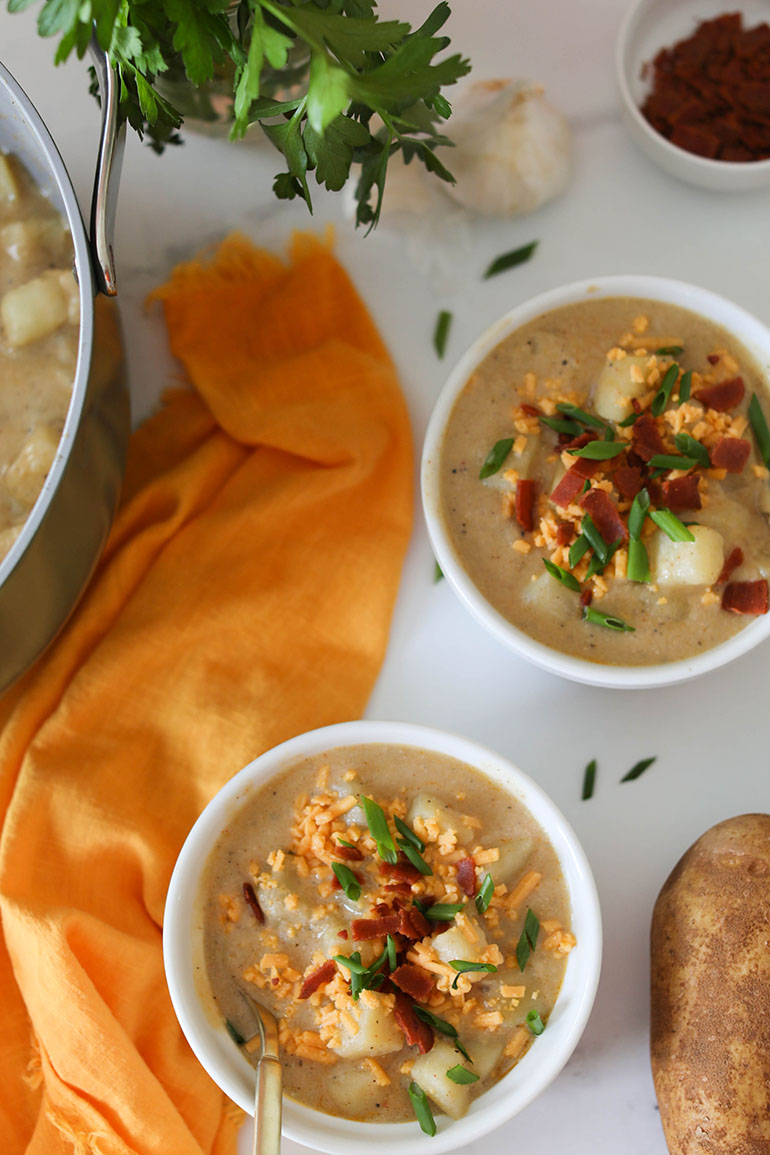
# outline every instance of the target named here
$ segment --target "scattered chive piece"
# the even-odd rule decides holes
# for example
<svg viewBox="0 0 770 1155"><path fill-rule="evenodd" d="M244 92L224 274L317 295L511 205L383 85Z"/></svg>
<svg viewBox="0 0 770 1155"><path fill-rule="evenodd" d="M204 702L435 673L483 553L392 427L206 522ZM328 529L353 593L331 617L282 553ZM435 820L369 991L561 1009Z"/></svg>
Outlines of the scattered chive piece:
<svg viewBox="0 0 770 1155"><path fill-rule="evenodd" d="M362 964L359 951L355 951L351 956L337 955L333 956L334 960L338 962L353 974L361 975L365 974L368 968Z"/></svg>
<svg viewBox="0 0 770 1155"><path fill-rule="evenodd" d="M585 767L581 800L589 800L593 795L594 791L597 765L596 759L592 759Z"/></svg>
<svg viewBox="0 0 770 1155"><path fill-rule="evenodd" d="M495 973L497 970L497 966L490 963L473 962L466 960L450 960L449 965L458 972L452 984L452 989L456 989L457 984L460 974L467 972L484 972Z"/></svg>
<svg viewBox="0 0 770 1155"><path fill-rule="evenodd" d="M656 755L639 761L622 777L621 782L631 781L637 778L651 765L656 761Z"/></svg>
<svg viewBox="0 0 770 1155"><path fill-rule="evenodd" d="M590 606L585 606L583 610L583 618L590 623L598 625L621 632L635 632L635 628L627 623L622 619L613 615L607 614Z"/></svg>
<svg viewBox="0 0 770 1155"><path fill-rule="evenodd" d="M650 496L647 488L642 488L635 496L629 513L628 524L628 529L630 538L640 538L645 520L649 511L650 501Z"/></svg>
<svg viewBox="0 0 770 1155"><path fill-rule="evenodd" d="M603 439L606 443L614 440L614 433L612 427L609 425L607 425L604 430Z"/></svg>
<svg viewBox="0 0 770 1155"><path fill-rule="evenodd" d="M497 441L487 455L482 466L478 477L483 480L493 475L499 471L510 452L513 446L514 438L507 438Z"/></svg>
<svg viewBox="0 0 770 1155"><path fill-rule="evenodd" d="M449 1079L458 1084L471 1084L479 1080L478 1075L459 1064L457 1064L446 1071L446 1075Z"/></svg>
<svg viewBox="0 0 770 1155"><path fill-rule="evenodd" d="M705 468L710 467L710 460L708 452L705 446L699 441L687 433L677 433L674 439L677 446L683 454L696 460L698 464Z"/></svg>
<svg viewBox="0 0 770 1155"><path fill-rule="evenodd" d="M648 464L654 469L667 470L686 470L692 468L700 462L693 456L683 456L672 454L655 454L650 459Z"/></svg>
<svg viewBox="0 0 770 1155"><path fill-rule="evenodd" d="M394 823L401 836L409 842L420 852L425 851L425 843L398 815L394 815Z"/></svg>
<svg viewBox="0 0 770 1155"><path fill-rule="evenodd" d="M650 517L655 523L673 542L694 542L695 538L683 523L669 509L661 509L650 512Z"/></svg>
<svg viewBox="0 0 770 1155"><path fill-rule="evenodd" d="M404 839L398 839L398 846L409 861L422 875L427 876L433 874L432 870L416 848Z"/></svg>
<svg viewBox="0 0 770 1155"><path fill-rule="evenodd" d="M605 565L609 559L609 544L605 541L589 514L584 514L581 524L581 529L582 533L586 538L594 553Z"/></svg>
<svg viewBox="0 0 770 1155"><path fill-rule="evenodd" d="M230 1020L226 1018L225 1021L225 1026L229 1035L238 1046L242 1046L246 1041L239 1031Z"/></svg>
<svg viewBox="0 0 770 1155"><path fill-rule="evenodd" d="M386 949L388 957L388 963L391 973L397 969L397 957L395 943L392 935L388 934L386 941Z"/></svg>
<svg viewBox="0 0 770 1155"><path fill-rule="evenodd" d="M541 1035L545 1029L545 1025L543 1022L537 1009L532 1009L527 1013L526 1020L529 1027L533 1034L537 1036Z"/></svg>
<svg viewBox="0 0 770 1155"><path fill-rule="evenodd" d="M679 383L678 392L679 402L680 404L689 400L690 396L692 376L692 370L687 370L683 375Z"/></svg>
<svg viewBox="0 0 770 1155"><path fill-rule="evenodd" d="M592 427L605 432L609 427L604 421L572 404L564 402L561 402L556 405L557 410L566 416L583 425Z"/></svg>
<svg viewBox="0 0 770 1155"><path fill-rule="evenodd" d="M465 903L435 903L429 907L424 912L425 917L433 921L447 921L451 919L464 908Z"/></svg>
<svg viewBox="0 0 770 1155"><path fill-rule="evenodd" d="M580 585L576 578L570 573L549 560L544 558L543 563L547 571L555 578L568 588L576 592L580 592Z"/></svg>
<svg viewBox="0 0 770 1155"><path fill-rule="evenodd" d="M621 421L617 423L619 427L625 428L633 425L642 414L634 411Z"/></svg>
<svg viewBox="0 0 770 1155"><path fill-rule="evenodd" d="M498 256L487 268L482 279L487 279L527 261L532 257L539 241L534 241L526 245Z"/></svg>
<svg viewBox="0 0 770 1155"><path fill-rule="evenodd" d="M475 898L475 904L479 914L483 914L487 909L494 891L494 883L491 874L487 873Z"/></svg>
<svg viewBox="0 0 770 1155"><path fill-rule="evenodd" d="M570 568L574 568L582 558L589 548L589 542L585 535L581 534L570 547L568 558Z"/></svg>
<svg viewBox="0 0 770 1155"><path fill-rule="evenodd" d="M361 886L351 869L343 864L335 862L331 864L334 873L343 890L348 898L355 902L359 900L361 893Z"/></svg>
<svg viewBox="0 0 770 1155"><path fill-rule="evenodd" d="M748 415L761 457L766 467L770 462L770 430L756 393L753 393L748 407Z"/></svg>
<svg viewBox="0 0 770 1155"><path fill-rule="evenodd" d="M655 356L678 356L684 351L682 346L676 345L664 346L655 351Z"/></svg>
<svg viewBox="0 0 770 1155"><path fill-rule="evenodd" d="M583 486L581 493L585 493L589 491L591 487L590 481L587 478Z"/></svg>
<svg viewBox="0 0 770 1155"><path fill-rule="evenodd" d="M626 575L628 580L638 582L650 582L650 574L649 558L646 547L638 538L630 537L628 548L627 569Z"/></svg>
<svg viewBox="0 0 770 1155"><path fill-rule="evenodd" d="M341 838L339 834L336 834L336 838L337 840L336 844L339 845L354 849L358 849L354 844Z"/></svg>
<svg viewBox="0 0 770 1155"><path fill-rule="evenodd" d="M434 565L434 583L439 581L443 579L444 575L442 570L437 560Z"/></svg>
<svg viewBox="0 0 770 1155"><path fill-rule="evenodd" d="M452 313L443 309L438 315L434 331L433 340L435 350L439 358L443 358L445 351L449 332L452 320Z"/></svg>
<svg viewBox="0 0 770 1155"><path fill-rule="evenodd" d="M523 972L531 953L535 949L539 930L539 920L532 910L528 908L523 929L517 944L516 955L520 971Z"/></svg>
<svg viewBox="0 0 770 1155"><path fill-rule="evenodd" d="M444 1019L439 1018L426 1008L416 1003L413 1008L416 1015L435 1030L444 1035L453 1039L456 1050L469 1062L473 1061L459 1038L458 1033L455 1027Z"/></svg>
<svg viewBox="0 0 770 1155"><path fill-rule="evenodd" d="M551 417L544 415L539 415L540 422L557 432L567 434L573 436L577 436L582 432L581 427L574 421L562 418Z"/></svg>
<svg viewBox="0 0 770 1155"><path fill-rule="evenodd" d="M416 1118L422 1131L430 1136L434 1136L436 1132L436 1124L426 1094L413 1080L409 1085L408 1092Z"/></svg>
<svg viewBox="0 0 770 1155"><path fill-rule="evenodd" d="M585 580L597 574L601 574L604 570L614 554L622 543L622 539L618 539L610 545L606 547L606 554L600 557L598 554L594 554L586 572Z"/></svg>
<svg viewBox="0 0 770 1155"><path fill-rule="evenodd" d="M607 460L617 456L629 447L627 442L595 440L579 448L567 450L568 454L590 460Z"/></svg>
<svg viewBox="0 0 770 1155"><path fill-rule="evenodd" d="M391 864L395 864L398 859L398 853L387 823L384 810L372 799L362 795L360 797L369 830L377 845L379 856Z"/></svg>
<svg viewBox="0 0 770 1155"><path fill-rule="evenodd" d="M660 416L668 406L673 389L679 375L680 369L678 363L673 363L666 372L660 387L654 397L650 408L651 412L654 416Z"/></svg>

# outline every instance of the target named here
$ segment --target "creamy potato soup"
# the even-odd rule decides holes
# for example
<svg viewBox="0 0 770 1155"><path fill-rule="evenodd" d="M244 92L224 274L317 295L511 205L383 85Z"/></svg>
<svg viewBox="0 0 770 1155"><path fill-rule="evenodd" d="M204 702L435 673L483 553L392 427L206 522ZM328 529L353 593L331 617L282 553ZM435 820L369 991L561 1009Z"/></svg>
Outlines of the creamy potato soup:
<svg viewBox="0 0 770 1155"><path fill-rule="evenodd" d="M539 316L503 340L476 369L458 399L449 420L441 454L441 509L460 563L486 599L517 627L548 647L589 660L620 665L643 665L690 657L729 638L768 607L767 578L770 571L768 394L766 382L745 349L725 330L680 307L641 299L588 299Z"/></svg>
<svg viewBox="0 0 770 1155"><path fill-rule="evenodd" d="M53 463L70 400L76 367L79 330L79 296L72 265L73 251L70 235L62 218L14 157L0 153L0 560L8 551L17 537Z"/></svg>
<svg viewBox="0 0 770 1155"><path fill-rule="evenodd" d="M366 1121L393 1122L417 1118L429 1129L433 1111L460 1118L472 1100L517 1063L545 1029L560 988L569 952L575 947L566 885L553 847L523 805L474 768L449 757L409 747L374 744L341 748L301 761L245 799L210 856L199 897L205 949L204 1001L239 1040L253 1032L239 991L249 992L278 1017L285 1092L325 1113Z"/></svg>

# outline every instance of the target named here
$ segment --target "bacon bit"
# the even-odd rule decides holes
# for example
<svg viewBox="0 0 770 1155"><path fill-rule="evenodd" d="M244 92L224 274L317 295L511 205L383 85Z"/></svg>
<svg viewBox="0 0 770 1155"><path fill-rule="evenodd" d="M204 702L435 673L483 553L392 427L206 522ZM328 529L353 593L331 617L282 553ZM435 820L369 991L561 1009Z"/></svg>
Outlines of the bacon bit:
<svg viewBox="0 0 770 1155"><path fill-rule="evenodd" d="M722 598L722 609L738 614L759 615L768 613L768 586L765 578L753 581L733 582L726 585Z"/></svg>
<svg viewBox="0 0 770 1155"><path fill-rule="evenodd" d="M534 480L521 479L516 482L515 499L515 517L522 530L527 532L534 530L534 506L537 484Z"/></svg>
<svg viewBox="0 0 770 1155"><path fill-rule="evenodd" d="M333 890L341 890L342 888L341 884L335 875L332 880L331 885ZM350 872L354 877L359 884L363 886L363 880L359 874L355 871L351 870Z"/></svg>
<svg viewBox="0 0 770 1155"><path fill-rule="evenodd" d="M381 937L390 934L398 933L400 917L397 913L370 919L353 919L351 926L353 937L356 941Z"/></svg>
<svg viewBox="0 0 770 1155"><path fill-rule="evenodd" d="M379 867L379 871L382 876L387 877L394 881L412 883L417 881L422 877L419 870L409 862L401 861L394 864L382 862Z"/></svg>
<svg viewBox="0 0 770 1155"><path fill-rule="evenodd" d="M580 594L579 601L580 605L584 607L591 604L593 597L593 591L588 587L584 587Z"/></svg>
<svg viewBox="0 0 770 1155"><path fill-rule="evenodd" d="M337 932L339 937L343 939L347 940L349 936L347 929L343 929Z"/></svg>
<svg viewBox="0 0 770 1155"><path fill-rule="evenodd" d="M433 992L436 983L427 971L407 963L398 967L390 976L391 981L403 992L418 1002L425 1002Z"/></svg>
<svg viewBox="0 0 770 1155"><path fill-rule="evenodd" d="M565 546L569 544L572 538L574 530L572 524L568 522L561 521L557 523L556 536L557 545Z"/></svg>
<svg viewBox="0 0 770 1155"><path fill-rule="evenodd" d="M434 1037L432 1029L415 1014L413 1001L405 994L399 991L395 997L394 1018L401 1029L408 1045L417 1045L420 1053L425 1054L429 1052L433 1045Z"/></svg>
<svg viewBox="0 0 770 1155"><path fill-rule="evenodd" d="M612 480L620 495L631 501L642 488L642 477L640 468L627 465L621 465L612 473Z"/></svg>
<svg viewBox="0 0 770 1155"><path fill-rule="evenodd" d="M705 407L720 412L724 412L734 408L743 400L745 389L742 377L737 376L716 384L704 387L694 392L694 397Z"/></svg>
<svg viewBox="0 0 770 1155"><path fill-rule="evenodd" d="M470 898L474 897L477 891L476 865L474 859L469 856L461 859L456 865L458 885L465 895Z"/></svg>
<svg viewBox="0 0 770 1155"><path fill-rule="evenodd" d="M394 883L389 883L384 885L383 889L386 891L402 894L411 894L411 883L407 882L396 882Z"/></svg>
<svg viewBox="0 0 770 1155"><path fill-rule="evenodd" d="M569 434L565 435L566 440L560 443L560 447L562 450L582 448L590 442L598 439L598 433L586 431L570 439Z"/></svg>
<svg viewBox="0 0 770 1155"><path fill-rule="evenodd" d="M433 928L429 922L417 907L412 907L399 912L399 921L398 932L408 939L414 941L424 938L430 934Z"/></svg>
<svg viewBox="0 0 770 1155"><path fill-rule="evenodd" d="M574 500L583 487L587 478L593 474L601 463L589 461L585 459L580 459L564 475L550 495L550 499L557 505L566 509ZM589 473L585 472L585 466L593 466Z"/></svg>
<svg viewBox="0 0 770 1155"><path fill-rule="evenodd" d="M336 963L332 960L327 960L324 964L312 972L305 978L297 998L300 1000L304 1000L310 997L320 987L331 981L337 973Z"/></svg>
<svg viewBox="0 0 770 1155"><path fill-rule="evenodd" d="M733 572L743 563L744 557L741 547L735 547L730 553L725 561L723 568L715 584L723 584L728 582Z"/></svg>
<svg viewBox="0 0 770 1155"><path fill-rule="evenodd" d="M661 486L663 503L674 513L686 510L695 510L700 509L702 505L698 482L698 474L689 474L682 477L664 481Z"/></svg>
<svg viewBox="0 0 770 1155"><path fill-rule="evenodd" d="M528 416L537 417L541 417L541 410L535 406L525 402L520 404L520 410Z"/></svg>
<svg viewBox="0 0 770 1155"><path fill-rule="evenodd" d="M711 365L716 365L720 360L722 356L718 353L711 353L713 354L708 354L706 358Z"/></svg>
<svg viewBox="0 0 770 1155"><path fill-rule="evenodd" d="M716 444L711 452L711 464L716 468L723 468L732 473L738 473L742 471L750 455L751 445L748 440L734 437L722 437Z"/></svg>
<svg viewBox="0 0 770 1155"><path fill-rule="evenodd" d="M347 846L341 844L335 843L334 848L335 855L342 859L359 861L363 860L363 854L357 847Z"/></svg>
<svg viewBox="0 0 770 1155"><path fill-rule="evenodd" d="M649 413L638 418L632 427L632 443L634 451L644 462L648 462L655 454L665 453L665 447L655 420Z"/></svg>
<svg viewBox="0 0 770 1155"><path fill-rule="evenodd" d="M628 530L613 502L604 489L592 488L581 498L579 505L590 515L600 534L607 544L611 544L620 538L624 542L628 540Z"/></svg>
<svg viewBox="0 0 770 1155"><path fill-rule="evenodd" d="M242 889L243 896L245 901L252 911L257 921L261 924L265 924L265 917L256 895L253 887L250 882L244 882Z"/></svg>

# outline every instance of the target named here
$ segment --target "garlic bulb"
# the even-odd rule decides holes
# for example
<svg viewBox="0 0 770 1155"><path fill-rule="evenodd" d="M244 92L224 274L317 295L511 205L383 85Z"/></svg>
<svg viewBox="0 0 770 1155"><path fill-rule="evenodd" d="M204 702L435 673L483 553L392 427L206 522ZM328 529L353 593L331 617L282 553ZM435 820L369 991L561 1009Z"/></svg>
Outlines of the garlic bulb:
<svg viewBox="0 0 770 1155"><path fill-rule="evenodd" d="M570 172L571 150L570 131L566 119L546 101L541 86L522 80L494 80L470 84L458 94L446 131L456 146L441 157L456 179L456 183L442 185L446 193L461 204L480 213L504 217L531 211L558 195L565 188Z"/></svg>

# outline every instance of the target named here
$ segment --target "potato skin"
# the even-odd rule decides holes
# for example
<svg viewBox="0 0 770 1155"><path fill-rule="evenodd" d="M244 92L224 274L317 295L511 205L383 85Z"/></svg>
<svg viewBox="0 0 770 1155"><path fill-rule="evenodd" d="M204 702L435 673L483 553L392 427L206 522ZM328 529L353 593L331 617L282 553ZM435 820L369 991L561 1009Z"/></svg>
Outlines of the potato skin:
<svg viewBox="0 0 770 1155"><path fill-rule="evenodd" d="M654 909L651 932L651 1066L664 1131L670 1155L767 1155L770 1150L770 814L751 814L734 817L709 829L683 856L663 886Z"/></svg>

